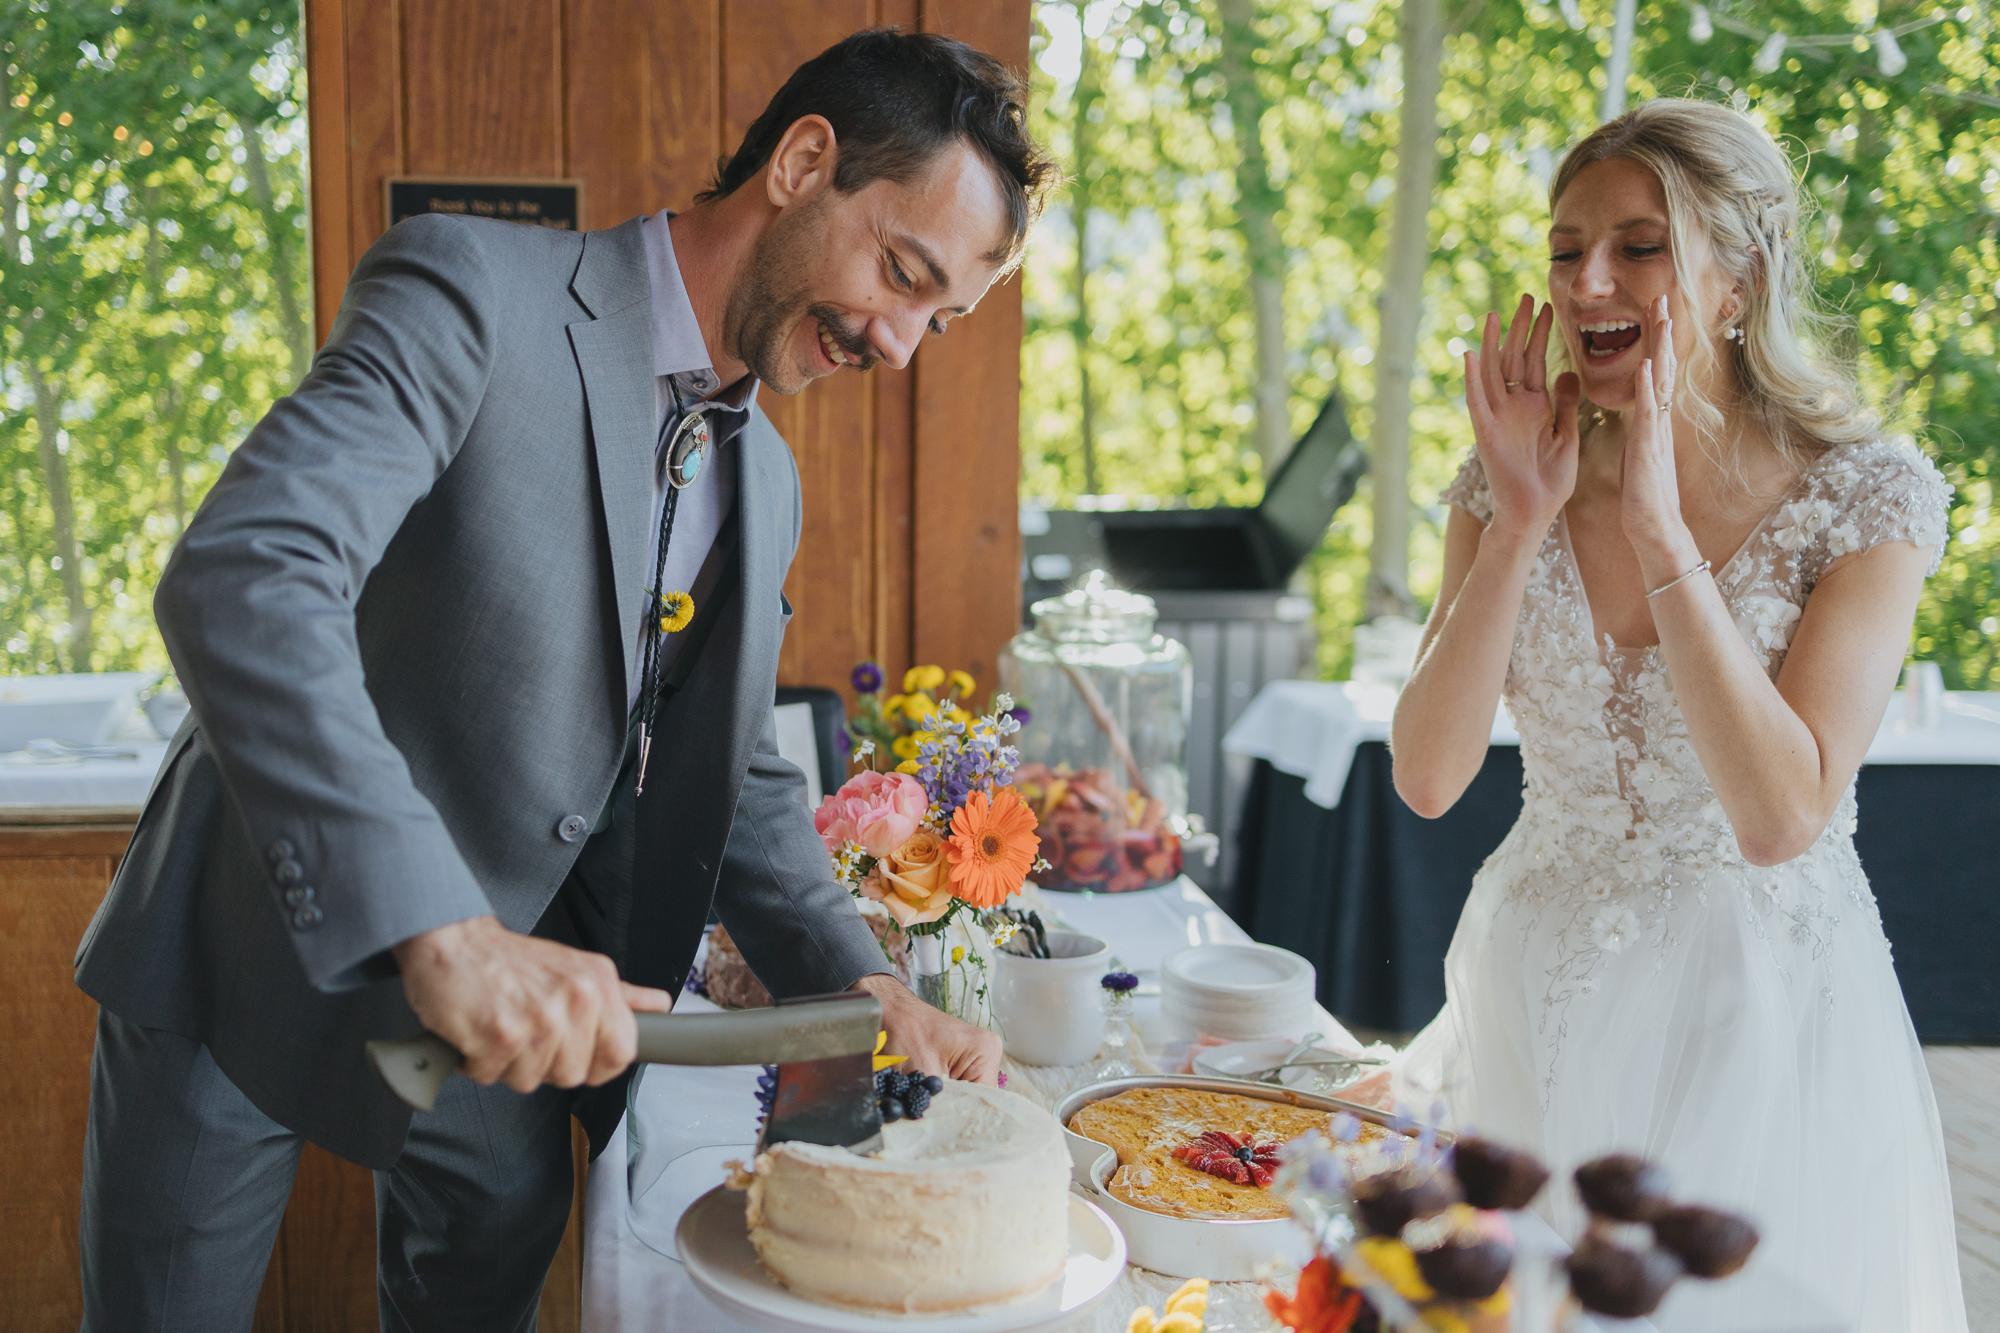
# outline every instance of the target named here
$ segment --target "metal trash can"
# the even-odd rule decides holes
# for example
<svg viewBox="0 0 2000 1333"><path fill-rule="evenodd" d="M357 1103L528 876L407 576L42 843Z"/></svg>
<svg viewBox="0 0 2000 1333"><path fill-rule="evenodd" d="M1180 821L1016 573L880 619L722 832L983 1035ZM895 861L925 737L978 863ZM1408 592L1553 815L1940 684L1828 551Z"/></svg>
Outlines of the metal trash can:
<svg viewBox="0 0 2000 1333"><path fill-rule="evenodd" d="M1193 663L1193 705L1188 734L1188 808L1203 817L1220 838L1220 855L1214 866L1190 855L1184 871L1228 909L1239 822L1252 766L1248 760L1223 754L1221 740L1265 683L1312 675L1316 650L1312 601L1306 596L1290 592L1233 591L1225 592L1152 592L1159 614L1158 631L1187 645Z"/></svg>

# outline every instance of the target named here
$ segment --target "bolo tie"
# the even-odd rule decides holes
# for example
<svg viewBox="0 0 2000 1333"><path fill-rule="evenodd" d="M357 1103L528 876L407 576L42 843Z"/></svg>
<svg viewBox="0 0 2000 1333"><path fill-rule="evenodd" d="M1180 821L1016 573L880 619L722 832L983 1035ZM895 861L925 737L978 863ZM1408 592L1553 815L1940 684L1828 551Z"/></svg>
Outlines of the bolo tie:
<svg viewBox="0 0 2000 1333"><path fill-rule="evenodd" d="M661 438L665 450L668 490L663 504L658 534L654 577L649 591L640 692L636 795L642 794L661 688L669 594L664 585L665 563L671 538L679 493L700 477L712 442L707 404L698 404L691 410L682 412L680 393L669 380L676 416L662 423Z"/></svg>

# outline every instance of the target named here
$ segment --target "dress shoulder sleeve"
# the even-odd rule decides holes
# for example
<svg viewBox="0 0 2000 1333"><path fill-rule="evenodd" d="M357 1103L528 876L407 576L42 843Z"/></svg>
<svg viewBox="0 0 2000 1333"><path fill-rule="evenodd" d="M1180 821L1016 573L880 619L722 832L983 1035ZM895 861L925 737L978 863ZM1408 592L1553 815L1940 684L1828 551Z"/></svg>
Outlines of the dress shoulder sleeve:
<svg viewBox="0 0 2000 1333"><path fill-rule="evenodd" d="M1476 450L1469 450L1455 477L1442 493L1444 503L1461 508L1484 524L1490 523L1493 516L1492 498L1484 468Z"/></svg>
<svg viewBox="0 0 2000 1333"><path fill-rule="evenodd" d="M1883 441L1844 451L1851 456L1835 460L1827 472L1825 497L1836 514L1826 530L1821 572L1847 557L1889 542L1910 542L1926 554L1930 574L1938 568L1947 534L1952 488L1932 461L1912 444Z"/></svg>

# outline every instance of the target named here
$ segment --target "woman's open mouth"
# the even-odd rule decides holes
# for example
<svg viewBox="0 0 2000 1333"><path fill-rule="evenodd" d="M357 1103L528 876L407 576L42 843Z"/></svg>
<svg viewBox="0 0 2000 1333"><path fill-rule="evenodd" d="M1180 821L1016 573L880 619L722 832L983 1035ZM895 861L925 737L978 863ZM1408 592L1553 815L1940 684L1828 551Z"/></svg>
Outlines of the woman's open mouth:
<svg viewBox="0 0 2000 1333"><path fill-rule="evenodd" d="M1638 343L1641 335L1640 325L1633 320L1609 319L1579 325L1578 329L1586 356L1592 362L1605 362L1613 360Z"/></svg>

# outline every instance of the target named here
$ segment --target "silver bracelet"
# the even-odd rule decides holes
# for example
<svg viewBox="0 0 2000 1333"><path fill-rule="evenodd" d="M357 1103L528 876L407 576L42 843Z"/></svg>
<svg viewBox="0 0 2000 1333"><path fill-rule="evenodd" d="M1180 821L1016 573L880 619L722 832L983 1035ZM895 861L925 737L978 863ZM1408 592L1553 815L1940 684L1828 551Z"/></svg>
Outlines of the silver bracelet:
<svg viewBox="0 0 2000 1333"><path fill-rule="evenodd" d="M1703 558L1699 563L1666 583L1647 592L1645 596L1649 601L1692 578L1711 569L1711 561Z"/></svg>

